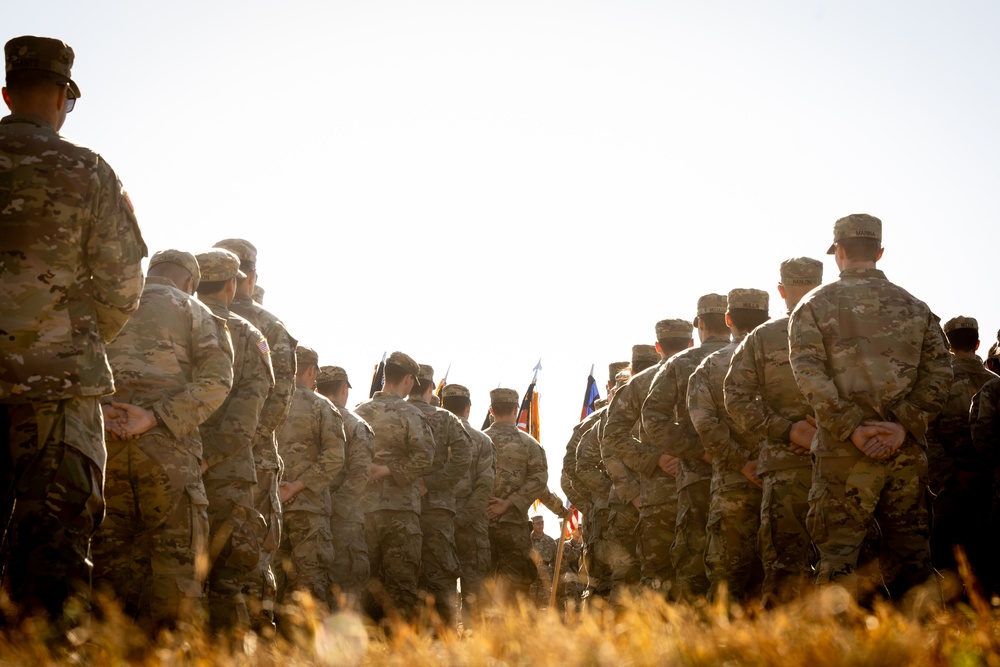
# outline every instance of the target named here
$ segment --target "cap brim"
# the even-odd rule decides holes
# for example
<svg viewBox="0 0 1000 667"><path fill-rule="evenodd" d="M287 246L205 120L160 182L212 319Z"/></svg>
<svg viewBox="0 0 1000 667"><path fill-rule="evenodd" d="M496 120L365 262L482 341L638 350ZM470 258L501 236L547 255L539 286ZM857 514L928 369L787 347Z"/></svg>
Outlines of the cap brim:
<svg viewBox="0 0 1000 667"><path fill-rule="evenodd" d="M247 278L247 274L242 271L243 270L238 270L237 274L237 278L242 280Z"/></svg>
<svg viewBox="0 0 1000 667"><path fill-rule="evenodd" d="M832 243L828 250L826 254L831 255L835 254L836 250L836 242Z"/></svg>
<svg viewBox="0 0 1000 667"><path fill-rule="evenodd" d="M347 381L347 387L352 389L353 388L349 381Z"/></svg>
<svg viewBox="0 0 1000 667"><path fill-rule="evenodd" d="M695 328L697 328L699 323L699 316L696 315L693 320L694 329Z"/></svg>
<svg viewBox="0 0 1000 667"><path fill-rule="evenodd" d="M69 81L69 85L72 90L77 98L83 97L78 85L71 79Z"/></svg>

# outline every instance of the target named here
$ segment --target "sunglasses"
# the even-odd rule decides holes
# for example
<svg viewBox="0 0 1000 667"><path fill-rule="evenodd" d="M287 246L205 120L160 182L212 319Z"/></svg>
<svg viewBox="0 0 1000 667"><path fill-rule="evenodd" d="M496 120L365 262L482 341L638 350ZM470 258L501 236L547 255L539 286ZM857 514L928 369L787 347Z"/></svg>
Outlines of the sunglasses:
<svg viewBox="0 0 1000 667"><path fill-rule="evenodd" d="M65 84L67 87L66 112L68 113L73 111L76 102L78 98L72 89L69 84Z"/></svg>

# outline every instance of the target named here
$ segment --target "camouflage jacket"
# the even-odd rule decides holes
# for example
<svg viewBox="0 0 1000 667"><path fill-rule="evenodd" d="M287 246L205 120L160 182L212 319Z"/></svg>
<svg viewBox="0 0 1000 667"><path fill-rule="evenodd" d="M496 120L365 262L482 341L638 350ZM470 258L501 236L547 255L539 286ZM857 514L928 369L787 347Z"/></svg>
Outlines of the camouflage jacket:
<svg viewBox="0 0 1000 667"><path fill-rule="evenodd" d="M711 479L711 465L703 461L704 449L691 421L687 406L688 383L691 375L705 357L729 344L729 336L711 335L700 346L684 350L670 357L656 373L642 407L643 427L653 445L661 451L680 458L676 483L678 489L699 481ZM649 461L642 464L649 469Z"/></svg>
<svg viewBox="0 0 1000 667"><path fill-rule="evenodd" d="M602 423L607 417L606 407L599 412L600 416L592 426L582 436L577 448L576 461L576 476L584 491L589 494L593 510L607 509L611 500L619 501L610 476L607 471L601 456L600 436Z"/></svg>
<svg viewBox="0 0 1000 667"><path fill-rule="evenodd" d="M928 426L944 404L953 375L950 353L938 319L925 304L888 280L878 269L845 269L838 280L811 291L793 310L789 324L790 363L797 383L814 410L819 428L811 451L819 456L862 456L849 439L855 428L867 419L899 421L919 443L924 443Z"/></svg>
<svg viewBox="0 0 1000 667"><path fill-rule="evenodd" d="M499 521L505 523L522 523L526 521L528 510L546 487L548 475L546 458L543 450L538 442L528 434L518 429L516 425L508 423L494 423L485 432L494 444L496 453L496 472L492 496L512 501L514 507L501 516Z"/></svg>
<svg viewBox="0 0 1000 667"><path fill-rule="evenodd" d="M532 548L538 555L542 563L548 570L548 578L551 580L552 573L558 545L555 539L543 533L540 535L531 532L530 537Z"/></svg>
<svg viewBox="0 0 1000 667"><path fill-rule="evenodd" d="M228 334L220 335L219 323L225 321L216 317L200 302L179 289L166 278L151 277L146 280L139 307L118 336L108 347L108 357L115 376L116 392L111 400L128 403L154 410L160 422L153 431L166 432L176 441L181 441L201 458L202 448L198 429L226 400L233 383L232 344Z"/></svg>
<svg viewBox="0 0 1000 667"><path fill-rule="evenodd" d="M973 446L970 425L970 409L973 398L985 384L997 376L984 367L980 359L959 358L952 360L954 375L954 380L949 386L947 399L938 417L932 422L927 434L928 452L932 478L937 477L940 473L949 471L955 464L974 467L982 461Z"/></svg>
<svg viewBox="0 0 1000 667"><path fill-rule="evenodd" d="M705 451L712 457L713 486L717 478L722 485L737 482L742 483L746 480L741 471L745 464L759 455L759 441L752 435L739 428L726 410L724 400L724 382L734 352L741 341L742 336L703 360L689 380L687 402L692 423L698 433Z"/></svg>
<svg viewBox="0 0 1000 667"><path fill-rule="evenodd" d="M346 441L343 419L338 409L325 397L304 386L297 386L295 390L287 417L278 431L277 437L279 452L285 465L283 481L291 482L300 481L306 486L285 507L285 511L305 511L329 516L331 509L331 485L344 465Z"/></svg>
<svg viewBox="0 0 1000 667"><path fill-rule="evenodd" d="M335 518L356 523L363 523L364 517L360 500L369 481L374 449L374 434L367 423L347 408L338 406L339 411L343 419L346 441L344 466L331 483L331 509Z"/></svg>
<svg viewBox="0 0 1000 667"><path fill-rule="evenodd" d="M469 436L459 418L449 411L431 405L425 401L411 398L408 402L422 412L430 425L435 440L435 450L434 459L430 467L422 476L427 492L422 501L422 508L444 509L452 512L456 512L455 488L469 468L472 454L472 444Z"/></svg>
<svg viewBox="0 0 1000 667"><path fill-rule="evenodd" d="M74 396L100 396L114 392L113 376L105 354L105 344L113 340L137 307L143 283L140 261L147 253L131 206L112 168L97 153L66 141L43 119L25 114L12 114L0 120L0 338L0 403L53 401Z"/></svg>
<svg viewBox="0 0 1000 667"><path fill-rule="evenodd" d="M975 396L973 400L970 414L971 420L971 435L974 447L978 455L988 462L995 469L1000 461L1000 378L993 378L985 384ZM1000 491L1000 486L994 484L994 492Z"/></svg>
<svg viewBox="0 0 1000 667"><path fill-rule="evenodd" d="M203 476L207 479L257 481L252 450L252 441L262 407L274 383L267 343L262 333L242 317L230 312L223 302L213 296L200 299L218 317L224 320L231 336L234 354L233 365L233 385L223 405L200 426L205 461L209 467Z"/></svg>
<svg viewBox="0 0 1000 667"><path fill-rule="evenodd" d="M390 510L420 512L421 502L416 482L432 465L435 449L435 443L430 425L421 411L398 396L386 391L378 391L372 398L358 405L355 412L368 423L374 434L373 465L386 465L392 474L379 480L369 480L363 499L364 511Z"/></svg>
<svg viewBox="0 0 1000 667"><path fill-rule="evenodd" d="M585 490L576 473L577 461L577 448L584 435L600 418L601 411L606 409L602 407L596 410L586 417L573 428L571 437L567 444L561 473L560 484L570 503L578 509L586 512L591 501L589 495Z"/></svg>
<svg viewBox="0 0 1000 667"><path fill-rule="evenodd" d="M788 359L787 326L789 318L785 317L763 323L752 331L735 350L724 384L725 407L731 419L744 432L752 434L760 440L760 452L758 460L758 474L773 470L811 466L811 457L807 454L797 454L790 449L790 432L793 424L813 414L794 379Z"/></svg>
<svg viewBox="0 0 1000 667"><path fill-rule="evenodd" d="M566 515L567 509L561 499L546 486L542 491L537 500L554 514L561 519Z"/></svg>
<svg viewBox="0 0 1000 667"><path fill-rule="evenodd" d="M485 521L488 501L493 489L495 477L495 448L489 436L471 426L469 422L463 419L462 423L470 437L472 445L471 451L472 455L468 469L455 488L456 506L456 526L465 527L479 520Z"/></svg>
<svg viewBox="0 0 1000 667"><path fill-rule="evenodd" d="M267 339L275 381L274 386L262 409L253 444L255 463L259 469L280 469L274 434L287 415L296 384L296 373L295 350L298 342L289 335L283 323L278 318L248 297L238 293L230 307L231 311L243 317L260 330Z"/></svg>
<svg viewBox="0 0 1000 667"><path fill-rule="evenodd" d="M629 381L616 392L608 408L608 415L601 440L601 452L605 467L611 477L618 497L627 504L640 495L640 488L637 467L632 467L650 447L649 439L642 427L641 414L642 406L654 377L663 364L663 360L631 377Z"/></svg>

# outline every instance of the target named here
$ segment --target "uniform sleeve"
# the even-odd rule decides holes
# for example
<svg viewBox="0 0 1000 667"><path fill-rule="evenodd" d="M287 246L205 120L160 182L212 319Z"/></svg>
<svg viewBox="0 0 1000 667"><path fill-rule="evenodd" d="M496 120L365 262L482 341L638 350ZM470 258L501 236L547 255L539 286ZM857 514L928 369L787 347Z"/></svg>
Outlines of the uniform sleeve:
<svg viewBox="0 0 1000 667"><path fill-rule="evenodd" d="M374 446L374 435L367 423L359 419L351 434L347 433L345 428L345 436L351 436L345 442L346 464L347 468L344 482L332 493L331 500L334 507L357 502L369 482Z"/></svg>
<svg viewBox="0 0 1000 667"><path fill-rule="evenodd" d="M392 461L387 464L394 481L399 486L407 486L414 483L416 479L422 476L432 464L435 450L435 443L430 426L422 415L416 414L408 414L403 417L406 430L407 453L405 457Z"/></svg>
<svg viewBox="0 0 1000 667"><path fill-rule="evenodd" d="M96 312L98 329L104 342L109 343L121 331L133 311L137 308L144 283L140 262L148 253L131 206L115 174L99 157L99 187L93 213L93 223L87 241L87 263L90 274L90 290Z"/></svg>
<svg viewBox="0 0 1000 667"><path fill-rule="evenodd" d="M740 344L735 351L728 372L724 381L724 398L726 410L735 425L745 433L767 438L775 442L788 441L787 435L792 426L792 422L778 414L764 401L762 393L764 362L759 338L751 332Z"/></svg>
<svg viewBox="0 0 1000 667"><path fill-rule="evenodd" d="M555 515L561 517L565 515L567 510L561 499L557 496L546 486L543 490L538 499L539 501Z"/></svg>
<svg viewBox="0 0 1000 667"><path fill-rule="evenodd" d="M451 416L450 412L445 411L439 414L447 416L447 426L444 430L447 438L446 448L448 452L448 461L436 471L423 477L426 488L431 491L450 489L455 487L469 469L472 451L470 438L464 427L458 419Z"/></svg>
<svg viewBox="0 0 1000 667"><path fill-rule="evenodd" d="M583 422L574 427L571 437L567 444L562 464L560 479L560 486L570 502L577 508L585 508L588 502L585 496L578 487L579 483L576 477L576 457L577 447L585 431Z"/></svg>
<svg viewBox="0 0 1000 667"><path fill-rule="evenodd" d="M918 440L922 440L927 432L929 425L942 409L948 398L949 387L953 379L953 368L946 338L940 326L938 318L931 313L924 334L916 382L904 399L897 401L888 407L888 411Z"/></svg>
<svg viewBox="0 0 1000 667"><path fill-rule="evenodd" d="M815 412L818 425L838 440L847 441L864 418L864 411L853 402L843 399L828 369L828 362L823 339L823 334L817 321L815 310L810 302L800 302L791 315L789 322L789 360L795 380L806 400Z"/></svg>
<svg viewBox="0 0 1000 667"><path fill-rule="evenodd" d="M603 469L598 434L599 430L596 423L589 430L585 432L579 443L577 450L576 474L584 488L592 497L601 498L607 498L611 489L611 480Z"/></svg>
<svg viewBox="0 0 1000 667"><path fill-rule="evenodd" d="M600 443L602 459L620 498L625 502L630 502L639 495L639 484L637 474L625 464L625 458L641 447L640 442L631 434L636 424L641 418L641 399L635 396L635 385L631 381L615 395L608 409L608 416Z"/></svg>
<svg viewBox="0 0 1000 667"><path fill-rule="evenodd" d="M466 525L477 518L485 514L489 499L492 494L495 477L495 455L494 446L491 440L483 434L479 434L482 440L479 450L479 456L471 462L473 478L471 491L460 517L456 517L456 522L462 525Z"/></svg>
<svg viewBox="0 0 1000 667"><path fill-rule="evenodd" d="M154 404L153 409L174 436L180 438L194 430L218 409L226 399L233 383L233 370L231 362L231 342L227 353L226 340L221 340L216 318L204 307L192 300L189 311L191 319L191 381L178 393L161 399Z"/></svg>
<svg viewBox="0 0 1000 667"><path fill-rule="evenodd" d="M344 464L345 458L346 440L343 419L335 407L324 401L318 401L319 418L318 441L319 450L316 462L306 468L304 474L299 476L299 480L310 490L320 496L340 471Z"/></svg>
<svg viewBox="0 0 1000 667"><path fill-rule="evenodd" d="M295 354L296 342L283 326L276 327L268 342L271 362L275 380L273 389L262 410L258 430L263 434L269 434L279 427L287 414L295 388L296 378L296 369Z"/></svg>
<svg viewBox="0 0 1000 667"><path fill-rule="evenodd" d="M707 453L712 456L713 462L730 469L739 470L745 465L747 457L735 444L729 427L722 415L726 407L717 403L711 390L712 376L714 365L710 356L698 367L689 380L687 403L692 422Z"/></svg>
<svg viewBox="0 0 1000 667"><path fill-rule="evenodd" d="M1000 423L998 419L1000 411L1000 380L994 379L986 383L973 399L970 417L972 441L975 448L979 454L986 455L991 462L995 463L1000 455Z"/></svg>
<svg viewBox="0 0 1000 667"><path fill-rule="evenodd" d="M526 463L526 475L522 485L507 497L521 515L526 515L530 507L541 495L547 486L547 464L544 452L541 447L533 442L528 442L528 457Z"/></svg>

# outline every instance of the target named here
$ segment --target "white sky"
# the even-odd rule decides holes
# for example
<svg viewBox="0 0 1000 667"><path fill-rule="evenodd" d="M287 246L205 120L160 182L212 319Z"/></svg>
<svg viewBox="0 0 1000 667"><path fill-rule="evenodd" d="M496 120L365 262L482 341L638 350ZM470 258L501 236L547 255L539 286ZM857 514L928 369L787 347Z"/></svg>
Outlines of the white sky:
<svg viewBox="0 0 1000 667"><path fill-rule="evenodd" d="M104 154L129 190L151 252L172 246L197 252L222 238L241 236L257 244L265 304L326 362L346 366L355 386L352 403L365 397L374 365L386 350L400 349L473 390L473 423L482 421L489 389L501 384L524 392L539 356L543 444L549 453L550 487L557 492L564 445L577 420L591 363L603 391L608 362L628 359L632 344L653 342L653 322L666 317L692 317L698 295L746 286L770 290L774 316L784 311L775 288L779 262L797 254L824 259L828 281L837 271L825 254L836 217L864 211L883 218L886 254L880 268L946 318L962 313L979 318L985 350L1000 324L993 256L1000 167L1000 91L994 69L1000 58L1000 5L989 2L722 2L531 0L429 2L364 0L355 2L34 2L5 7L2 39L31 33L62 38L77 50L74 77L84 93L62 134Z"/></svg>

